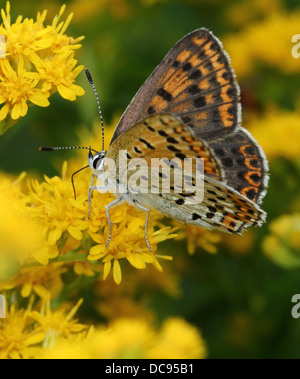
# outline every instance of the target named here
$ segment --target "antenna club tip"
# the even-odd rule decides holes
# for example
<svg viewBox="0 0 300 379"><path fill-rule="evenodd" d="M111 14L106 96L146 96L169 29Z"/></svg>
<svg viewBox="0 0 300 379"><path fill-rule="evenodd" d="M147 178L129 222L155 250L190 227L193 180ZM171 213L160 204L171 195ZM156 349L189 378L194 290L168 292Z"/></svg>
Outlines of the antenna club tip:
<svg viewBox="0 0 300 379"><path fill-rule="evenodd" d="M92 82L92 78L90 73L88 69L86 67L85 70L86 76L90 82Z"/></svg>
<svg viewBox="0 0 300 379"><path fill-rule="evenodd" d="M53 151L54 149L50 147L39 147L39 149L37 150L42 151Z"/></svg>

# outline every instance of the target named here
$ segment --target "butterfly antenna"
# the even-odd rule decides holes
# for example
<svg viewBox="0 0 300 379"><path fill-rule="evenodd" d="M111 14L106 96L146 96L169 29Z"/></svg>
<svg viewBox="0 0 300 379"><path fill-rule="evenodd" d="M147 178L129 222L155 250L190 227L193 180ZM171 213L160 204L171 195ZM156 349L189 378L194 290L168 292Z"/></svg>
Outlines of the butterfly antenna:
<svg viewBox="0 0 300 379"><path fill-rule="evenodd" d="M101 109L98 94L96 88L93 81L90 73L88 69L85 69L85 72L88 80L93 90L96 97L96 98L100 119L102 131L102 151L104 151L104 126Z"/></svg>
<svg viewBox="0 0 300 379"><path fill-rule="evenodd" d="M61 150L78 149L86 149L92 151L96 153L98 153L97 151L89 147L75 146L71 147L39 147L39 151L52 151Z"/></svg>

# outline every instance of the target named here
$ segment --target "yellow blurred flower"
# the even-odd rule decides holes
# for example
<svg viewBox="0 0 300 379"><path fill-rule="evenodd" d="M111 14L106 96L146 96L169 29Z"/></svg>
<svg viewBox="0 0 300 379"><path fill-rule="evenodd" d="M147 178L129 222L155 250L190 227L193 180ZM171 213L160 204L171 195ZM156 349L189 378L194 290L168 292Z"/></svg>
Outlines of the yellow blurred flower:
<svg viewBox="0 0 300 379"><path fill-rule="evenodd" d="M300 213L293 213L295 214L283 215L274 220L269 227L271 233L264 238L262 246L263 250L268 257L276 263L286 268L295 268L300 267Z"/></svg>
<svg viewBox="0 0 300 379"><path fill-rule="evenodd" d="M169 0L140 0L141 3L146 6L150 6L148 7L155 5L155 4L168 1Z"/></svg>
<svg viewBox="0 0 300 379"><path fill-rule="evenodd" d="M156 346L151 349L148 354L148 358L153 359L202 359L206 358L207 354L206 344L204 342L198 330L194 327L190 325L184 320L180 318L170 318L163 323Z"/></svg>
<svg viewBox="0 0 300 379"><path fill-rule="evenodd" d="M292 49L293 45L291 42L292 36L299 33L299 23L300 11L293 11L293 13L288 13L281 11L271 13L266 19L247 25L241 32L230 35L224 39L223 43L225 48L231 57L232 65L238 77L245 76L249 74L257 62L262 62L272 67L279 69L284 73L299 73L300 69L299 60L292 57Z"/></svg>
<svg viewBox="0 0 300 379"><path fill-rule="evenodd" d="M41 347L37 346L45 339L45 333L32 325L32 321L29 316L30 311L24 309L16 310L13 304L6 316L6 319L1 320L0 327L0 359L11 359L26 358L24 359L32 358L37 355Z"/></svg>
<svg viewBox="0 0 300 379"><path fill-rule="evenodd" d="M270 107L263 116L253 115L251 119L247 123L247 127L251 133L262 147L268 159L275 158L281 156L292 160L299 158L300 146L300 116L299 111L292 112L278 109L275 107Z"/></svg>
<svg viewBox="0 0 300 379"><path fill-rule="evenodd" d="M81 47L79 43L83 37L75 39L64 34L74 15L70 14L65 22L59 22L66 6L61 7L59 14L55 16L51 25L44 26L47 11L37 14L37 21L19 16L13 24L10 15L10 3L6 2L6 11L2 8L1 13L3 22L0 26L1 45L0 78L1 87L0 104L3 104L0 110L0 134L4 133L15 121L27 114L28 108L28 102L40 106L45 107L49 105L48 97L57 90L64 99L75 100L77 96L84 95L84 89L74 84L75 79L84 66L76 66L78 61L74 59L74 51Z"/></svg>
<svg viewBox="0 0 300 379"><path fill-rule="evenodd" d="M30 317L35 320L37 324L40 328L45 334L45 340L43 346L50 346L50 347L54 345L58 337L62 337L66 338L73 334L79 333L86 329L88 326L79 323L73 318L78 309L82 303L84 299L80 299L75 306L73 306L67 314L64 308L53 310L51 310L49 300L43 303L40 311L34 311L30 312Z"/></svg>
<svg viewBox="0 0 300 379"><path fill-rule="evenodd" d="M34 301L34 297L30 297L27 308L18 310L12 305L5 319L1 320L0 327L0 359L4 359L11 358L15 359L20 358L35 358L41 355L44 348L53 346L58 338L66 338L77 335L87 329L87 325L79 324L73 317L82 303L82 299L77 302L77 304L68 311L64 308L56 310L51 310L49 299L43 302L39 311L31 309Z"/></svg>
<svg viewBox="0 0 300 379"><path fill-rule="evenodd" d="M59 294L63 286L63 282L60 276L68 270L64 267L62 262L54 262L44 266L37 265L26 267L17 272L14 276L7 280L0 282L0 291L15 289L19 289L21 296L25 298L30 296L34 292L43 299L54 298Z"/></svg>
<svg viewBox="0 0 300 379"><path fill-rule="evenodd" d="M265 1L257 0L242 0L244 1L234 2L228 5L226 12L226 16L230 24L235 26L241 28L253 21L264 17L268 16L273 13L282 11L282 0L263 0Z"/></svg>
<svg viewBox="0 0 300 379"><path fill-rule="evenodd" d="M197 248L198 247L210 253L215 254L217 250L216 244L220 242L221 237L218 233L209 231L207 229L191 225L187 225L185 226L181 226L180 231L176 239L180 240L185 239L187 240L187 250L189 254L194 254Z"/></svg>
<svg viewBox="0 0 300 379"><path fill-rule="evenodd" d="M76 14L76 18L75 22L81 22L92 19L90 18L96 15L96 16L107 11L111 13L114 17L119 18L125 18L129 16L130 8L127 0L104 0L100 1L88 0L74 0L71 5L72 11Z"/></svg>
<svg viewBox="0 0 300 379"><path fill-rule="evenodd" d="M103 266L101 265L93 264L90 262L75 262L73 267L74 271L78 276L85 275L91 277L95 276L97 272L103 272Z"/></svg>
<svg viewBox="0 0 300 379"><path fill-rule="evenodd" d="M113 321L108 327L99 327L85 336L80 336L80 341L72 336L67 339L59 339L52 349L47 349L41 357L43 359L79 359L142 359L140 358L150 359L154 358L165 359L171 358L186 359L192 358L199 359L206 357L206 348L201 336L197 329L188 324L183 320L178 318L168 319L163 325L160 330L155 330L155 328L146 321L140 318L131 319L124 318Z"/></svg>
<svg viewBox="0 0 300 379"><path fill-rule="evenodd" d="M104 281L99 278L93 287L96 295L96 308L99 314L106 319L110 320L118 318L141 317L150 321L154 319L154 310L149 308L149 294L160 292L169 297L179 299L182 293L180 278L173 264L164 265L163 275L151 265L145 270L138 270L132 275L128 274L131 270L130 266L123 265L121 270L126 271L126 280L122 280L122 286L115 286L113 282L114 280L112 276L109 277ZM137 299L136 292L140 294Z"/></svg>
<svg viewBox="0 0 300 379"><path fill-rule="evenodd" d="M227 234L222 237L222 244L226 246L230 254L238 256L238 255L242 255L246 254L250 252L253 246L255 239L255 233L253 230L249 230L241 236L235 235L231 235Z"/></svg>
<svg viewBox="0 0 300 379"><path fill-rule="evenodd" d="M29 215L29 209L26 204L27 199L23 192L21 186L23 177L22 175L15 181L7 179L0 182L0 207L1 211L0 226L0 253L1 257L0 276L0 280L6 277L12 269L29 262L37 261L42 264L47 264L50 258L56 257L58 253L56 246L50 246L45 238L40 224L36 223Z"/></svg>

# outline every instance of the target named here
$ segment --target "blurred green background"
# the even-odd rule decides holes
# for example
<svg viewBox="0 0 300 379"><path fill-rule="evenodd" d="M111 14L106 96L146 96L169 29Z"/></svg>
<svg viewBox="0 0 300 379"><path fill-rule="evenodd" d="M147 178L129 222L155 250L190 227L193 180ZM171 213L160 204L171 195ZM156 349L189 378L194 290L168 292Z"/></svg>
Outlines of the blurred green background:
<svg viewBox="0 0 300 379"><path fill-rule="evenodd" d="M300 241L291 243L289 232L293 230L297 238L300 234L299 218L295 217L300 211L300 153L290 157L288 143L299 144L300 134L293 135L288 123L279 125L274 124L274 130L283 129L282 139L273 140L273 130L271 126L259 141L263 148L272 145L265 151L270 160L270 179L269 190L262 207L268 214L267 224L258 230L252 230L242 237L228 237L222 235L217 254L210 254L198 246L194 255L186 254L186 241L168 242L164 253L174 252L174 261L167 264L169 271L177 274L180 295L176 296L145 286L132 296L138 300L142 297L147 299L147 307L157 314L158 320L178 315L199 328L208 346L209 358L300 358L300 319L293 319L291 315L293 294L300 293ZM270 60L272 46L263 46L257 47L265 42L255 37L259 29L262 33L273 32L267 21L273 17L276 30L276 21L290 25L294 15L300 15L300 0L273 1L195 0L108 0L104 1L68 0L65 16L74 10L75 16L66 34L76 37L84 35L83 47L78 51L78 61L90 70L98 90L105 124L109 126L116 117L120 116L139 88L173 45L187 33L200 27L207 27L222 41L232 60L242 92L243 126L254 125L253 119L266 119L274 108L278 114L293 115L297 124L300 94L300 58L297 63L291 56L293 30L285 30L287 51L283 49L274 32L274 56L278 52L278 60ZM32 107L27 115L0 138L0 156L1 168L4 172L18 174L23 171L41 176L46 173L49 177L60 172L60 165L53 163L70 158L74 152L60 152L59 158L38 152L38 146L72 146L80 143L77 131L82 128L90 129L98 118L95 97L82 71L77 82L87 93L73 102L65 101L57 94L53 95L48 108ZM34 18L37 12L48 8L48 21L52 19L63 3L58 1L35 1L13 0L11 12L13 21L19 14ZM277 238L274 250L294 256L295 263L288 268L284 257L276 263L265 254L270 248L266 240L269 234ZM285 214L289 215L290 227L280 226L270 232L270 223ZM251 61L251 67L246 70L239 63L239 57ZM92 147L100 149L101 135L99 126L99 136ZM88 299L84 309L88 314L89 306ZM87 284L85 298L89 297ZM85 164L85 152L81 161Z"/></svg>

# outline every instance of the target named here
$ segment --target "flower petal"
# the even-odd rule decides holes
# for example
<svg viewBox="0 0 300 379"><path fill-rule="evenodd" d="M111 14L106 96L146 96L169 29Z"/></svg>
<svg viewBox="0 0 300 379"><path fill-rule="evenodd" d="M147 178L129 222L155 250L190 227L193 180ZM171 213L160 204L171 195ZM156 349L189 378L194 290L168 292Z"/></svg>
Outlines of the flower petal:
<svg viewBox="0 0 300 379"><path fill-rule="evenodd" d="M72 237L76 239L77 240L81 240L83 236L81 231L78 229L72 226L69 226L67 229Z"/></svg>
<svg viewBox="0 0 300 379"><path fill-rule="evenodd" d="M7 116L9 109L9 104L5 104L1 109L0 112L0 121L4 120Z"/></svg>
<svg viewBox="0 0 300 379"><path fill-rule="evenodd" d="M103 279L104 281L107 277L110 271L111 267L111 260L104 263L103 277Z"/></svg>
<svg viewBox="0 0 300 379"><path fill-rule="evenodd" d="M48 101L47 97L40 92L35 92L35 93L29 96L29 100L34 104L42 107L46 107L49 106L50 102Z"/></svg>
<svg viewBox="0 0 300 379"><path fill-rule="evenodd" d="M146 264L143 260L142 257L138 254L131 254L127 257L126 257L130 264L134 267L138 269L144 269L146 268Z"/></svg>
<svg viewBox="0 0 300 379"><path fill-rule="evenodd" d="M121 282L122 276L121 272L121 268L118 260L116 259L115 258L113 265L113 272L114 282L115 280L116 284L120 284Z"/></svg>
<svg viewBox="0 0 300 379"><path fill-rule="evenodd" d="M54 245L61 236L62 234L62 230L57 228L56 228L52 230L51 230L48 237L48 241L50 245Z"/></svg>

